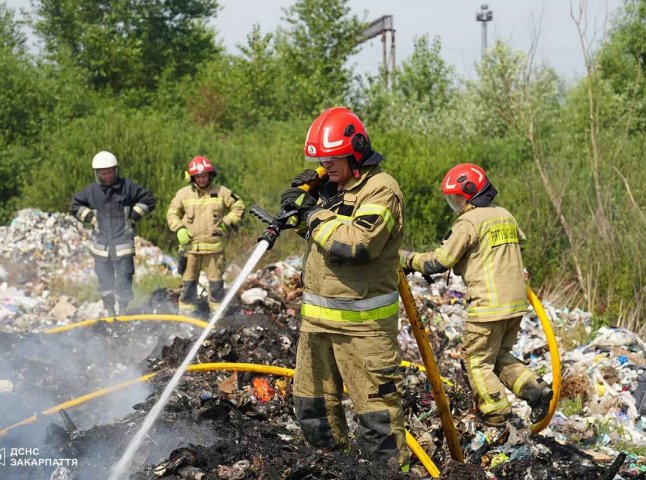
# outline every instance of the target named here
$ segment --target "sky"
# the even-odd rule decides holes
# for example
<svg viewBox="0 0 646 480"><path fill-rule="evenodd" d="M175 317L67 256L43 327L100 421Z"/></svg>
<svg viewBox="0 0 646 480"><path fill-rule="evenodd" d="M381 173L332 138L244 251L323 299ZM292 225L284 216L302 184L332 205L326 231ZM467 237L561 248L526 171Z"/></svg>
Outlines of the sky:
<svg viewBox="0 0 646 480"><path fill-rule="evenodd" d="M440 37L442 44L442 56L462 77L473 77L481 54L482 22L476 22L476 15L484 2L493 13L493 20L487 23L487 41L490 46L496 40L505 41L515 49L526 51L530 48L534 32L539 29L538 43L535 58L538 63L551 65L564 80L575 80L584 72L584 62L578 33L570 14L570 5L576 12L582 0L450 0L350 0L348 5L360 20L371 21L383 15L393 15L395 34L395 57L398 64L413 52L414 38L427 34ZM218 32L218 37L230 52L237 53L236 45L246 43L246 37L254 24L258 24L263 33L273 32L279 25L286 26L284 10L296 0L220 0L221 10L212 24ZM608 28L612 17L622 4L622 0L587 0L587 43L595 46ZM382 37L377 37L362 45L359 52L350 59L350 63L361 73L377 74L382 60ZM5 0L11 9L30 8L30 0Z"/></svg>

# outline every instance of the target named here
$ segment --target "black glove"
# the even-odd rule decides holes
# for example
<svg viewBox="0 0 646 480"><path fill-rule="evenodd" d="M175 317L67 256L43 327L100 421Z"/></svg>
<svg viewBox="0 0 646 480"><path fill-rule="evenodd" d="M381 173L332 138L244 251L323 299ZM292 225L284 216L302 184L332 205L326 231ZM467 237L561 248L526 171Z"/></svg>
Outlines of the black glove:
<svg viewBox="0 0 646 480"><path fill-rule="evenodd" d="M281 209L285 212L296 210L299 222L307 218L307 216L316 205L317 199L308 193L299 188L293 187L286 190L281 194Z"/></svg>
<svg viewBox="0 0 646 480"><path fill-rule="evenodd" d="M90 211L85 217L83 221L85 223L87 223L94 224L93 220L95 217L95 215L93 211Z"/></svg>
<svg viewBox="0 0 646 480"><path fill-rule="evenodd" d="M139 221L142 217L142 215L138 212L136 210L132 209L130 213L130 218L135 222Z"/></svg>
<svg viewBox="0 0 646 480"><path fill-rule="evenodd" d="M298 187L304 185L310 185L319 179L319 175L315 170L311 169L306 169L295 177L292 181L291 186L294 187ZM310 186L308 193L314 197L318 199L320 182L317 182L316 186L312 187Z"/></svg>

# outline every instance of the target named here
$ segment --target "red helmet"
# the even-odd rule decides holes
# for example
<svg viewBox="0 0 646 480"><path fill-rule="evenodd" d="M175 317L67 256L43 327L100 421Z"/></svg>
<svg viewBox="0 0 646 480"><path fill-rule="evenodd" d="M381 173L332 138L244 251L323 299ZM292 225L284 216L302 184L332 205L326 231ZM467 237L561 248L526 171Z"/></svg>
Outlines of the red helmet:
<svg viewBox="0 0 646 480"><path fill-rule="evenodd" d="M311 125L308 130L304 147L305 158L320 162L324 161L326 157L353 156L358 165L372 152L366 129L360 119L351 111L344 107L334 107L326 110L317 117Z"/></svg>
<svg viewBox="0 0 646 480"><path fill-rule="evenodd" d="M192 177L199 174L212 172L211 173L215 174L215 169L207 158L202 156L196 156L189 162L188 167L188 176Z"/></svg>
<svg viewBox="0 0 646 480"><path fill-rule="evenodd" d="M489 181L484 170L477 165L469 163L464 163L455 166L448 171L442 182L442 191L447 197L448 202L454 210L459 212L467 203L471 203L477 206L485 206L489 205L497 193L496 189Z"/></svg>
<svg viewBox="0 0 646 480"><path fill-rule="evenodd" d="M455 194L462 195L468 201L486 185L487 179L485 172L482 168L474 164L468 163L464 163L451 168L446 174L442 183L442 190L445 195Z"/></svg>

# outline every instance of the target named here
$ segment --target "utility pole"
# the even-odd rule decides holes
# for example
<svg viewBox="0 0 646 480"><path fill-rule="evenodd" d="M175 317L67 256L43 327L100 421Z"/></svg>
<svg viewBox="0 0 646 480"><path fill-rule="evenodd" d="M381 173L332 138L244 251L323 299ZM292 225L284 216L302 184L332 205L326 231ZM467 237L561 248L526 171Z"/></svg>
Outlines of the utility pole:
<svg viewBox="0 0 646 480"><path fill-rule="evenodd" d="M476 14L476 22L482 22L482 47L481 56L483 59L487 48L487 22L492 21L493 17L493 11L489 9L487 4L481 4L481 11Z"/></svg>
<svg viewBox="0 0 646 480"><path fill-rule="evenodd" d="M395 67L395 33L393 15L384 15L373 21L363 31L358 43L360 44L380 35L382 43L382 71L385 87L388 88L389 74L394 77ZM390 52L388 56L387 41L387 33L390 32ZM392 82L395 82L393 77Z"/></svg>

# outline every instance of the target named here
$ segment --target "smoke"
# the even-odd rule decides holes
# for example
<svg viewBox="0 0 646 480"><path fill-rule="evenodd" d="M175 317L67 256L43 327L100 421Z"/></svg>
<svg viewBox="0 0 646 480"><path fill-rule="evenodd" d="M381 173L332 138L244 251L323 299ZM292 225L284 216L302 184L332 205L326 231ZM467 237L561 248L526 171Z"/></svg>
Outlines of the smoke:
<svg viewBox="0 0 646 480"><path fill-rule="evenodd" d="M11 428L6 436L0 436L0 449L8 465L0 466L0 477L12 479L33 478L34 470L10 469L8 462L12 460L9 453L15 449L38 449L41 458L58 458L75 453L79 466L88 460L87 455L98 456L93 462L104 462L106 470L110 466L119 444L113 437L103 445L95 442L92 452L68 452L52 451L52 431L68 430L60 414L40 415L45 410L76 398L138 377L151 371L147 358L159 357L162 346L172 344L173 336L190 337L198 330L185 324L151 321L107 324L103 322L88 328L79 328L57 334L0 334L0 380L5 380L5 388L0 394L0 430L39 413L37 422ZM83 432L101 425L107 425L133 412L133 406L145 400L152 391L149 384L136 383L130 386L66 409L67 414L77 430Z"/></svg>

